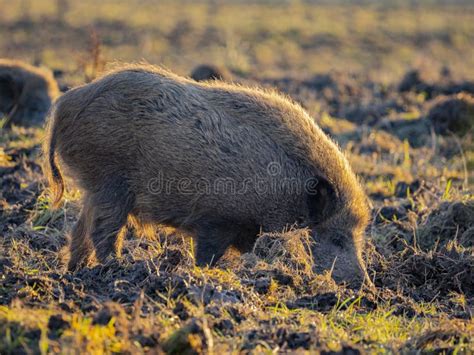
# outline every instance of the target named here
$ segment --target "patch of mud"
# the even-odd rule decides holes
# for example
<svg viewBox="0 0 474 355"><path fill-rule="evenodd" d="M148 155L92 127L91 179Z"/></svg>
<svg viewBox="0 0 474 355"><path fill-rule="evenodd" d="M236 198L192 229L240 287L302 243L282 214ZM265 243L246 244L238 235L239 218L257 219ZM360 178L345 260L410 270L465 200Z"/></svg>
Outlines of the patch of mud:
<svg viewBox="0 0 474 355"><path fill-rule="evenodd" d="M428 302L435 298L442 299L449 303L449 295L453 293L465 294L470 303L474 302L474 256L473 252L474 208L473 200L446 202L438 203L434 208L417 210L415 206L423 201L427 203L436 203L431 198L433 193L422 186L418 186L418 190L411 195L411 203L391 207L385 206L379 211L372 235L376 243L380 235L384 242L379 241L376 248L368 255L372 260L368 270L374 274L376 285L390 288L394 290L403 290L404 294L415 300L421 300ZM407 184L403 184L399 189L405 188Z"/></svg>
<svg viewBox="0 0 474 355"><path fill-rule="evenodd" d="M463 294L472 299L474 296L474 258L468 251L460 251L453 249L443 249L437 252L433 251L428 253L415 250L416 249L408 249L404 252L395 254L383 261L379 264L375 263L372 267L372 271L376 270L375 285L379 286L383 285L394 290L399 289L404 289L403 293L417 301L421 300L429 302L438 297L448 297L452 292Z"/></svg>
<svg viewBox="0 0 474 355"><path fill-rule="evenodd" d="M474 200L463 202L445 202L441 204L428 215L421 225L418 226L417 233L417 245L425 250L429 250L436 246L443 247L447 246L451 242L456 241L462 246L466 248L474 248Z"/></svg>
<svg viewBox="0 0 474 355"><path fill-rule="evenodd" d="M36 161L39 155L39 146L36 145L31 148L7 148L2 153L7 157L8 163L0 167L1 174L0 179L0 231L5 232L10 229L19 226L26 221L27 217L25 211L34 209L38 197L41 193L44 187L42 183L43 179L40 165Z"/></svg>

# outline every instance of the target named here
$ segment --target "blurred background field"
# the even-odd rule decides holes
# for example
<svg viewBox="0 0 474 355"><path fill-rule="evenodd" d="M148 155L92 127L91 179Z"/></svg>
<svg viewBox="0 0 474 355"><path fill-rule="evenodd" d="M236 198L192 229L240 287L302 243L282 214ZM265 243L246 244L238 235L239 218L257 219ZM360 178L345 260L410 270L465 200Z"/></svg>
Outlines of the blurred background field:
<svg viewBox="0 0 474 355"><path fill-rule="evenodd" d="M474 77L474 4L470 1L282 1L199 1L107 0L103 1L31 0L0 0L0 50L3 56L19 58L43 64L58 69L75 72L94 43L91 36L101 43L104 59L126 61L146 60L151 63L164 65L182 74L186 74L198 63L209 62L224 66L239 74L255 76L310 75L331 70L365 72L382 81L391 81L398 77L409 67L422 68L430 72L438 72L442 66L449 65L455 74L466 79Z"/></svg>

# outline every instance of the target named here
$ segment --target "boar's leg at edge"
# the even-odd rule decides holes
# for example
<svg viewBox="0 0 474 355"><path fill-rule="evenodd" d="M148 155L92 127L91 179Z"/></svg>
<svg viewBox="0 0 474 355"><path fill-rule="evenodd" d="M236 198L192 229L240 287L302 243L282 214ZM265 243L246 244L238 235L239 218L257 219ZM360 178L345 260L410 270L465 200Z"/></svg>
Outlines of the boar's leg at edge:
<svg viewBox="0 0 474 355"><path fill-rule="evenodd" d="M71 234L70 251L70 257L68 265L68 270L73 271L87 264L93 251L93 247L91 242L89 233L88 229L89 221L87 215L88 208L86 207L87 203L86 203L81 213L79 218L74 227Z"/></svg>

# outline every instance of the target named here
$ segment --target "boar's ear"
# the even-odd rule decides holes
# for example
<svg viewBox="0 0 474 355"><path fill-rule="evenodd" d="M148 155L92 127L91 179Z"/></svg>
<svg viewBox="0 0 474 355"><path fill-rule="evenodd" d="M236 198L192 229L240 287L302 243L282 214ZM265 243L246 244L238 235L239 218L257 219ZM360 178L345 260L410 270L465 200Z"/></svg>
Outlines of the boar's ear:
<svg viewBox="0 0 474 355"><path fill-rule="evenodd" d="M309 212L309 216L312 222L319 223L331 216L335 211L335 209L337 194L332 184L326 179L319 177L314 177L307 181L305 190Z"/></svg>
<svg viewBox="0 0 474 355"><path fill-rule="evenodd" d="M17 86L13 79L9 74L5 73L0 73L0 111L4 112L10 110L14 105L19 95Z"/></svg>

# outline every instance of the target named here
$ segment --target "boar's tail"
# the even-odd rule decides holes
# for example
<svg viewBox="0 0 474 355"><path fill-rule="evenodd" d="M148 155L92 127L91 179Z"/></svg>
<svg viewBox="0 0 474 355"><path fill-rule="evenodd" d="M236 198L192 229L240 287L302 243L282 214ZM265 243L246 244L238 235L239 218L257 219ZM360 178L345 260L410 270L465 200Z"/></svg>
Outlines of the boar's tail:
<svg viewBox="0 0 474 355"><path fill-rule="evenodd" d="M65 190L64 180L56 161L56 155L55 155L57 139L57 123L56 121L57 111L54 107L50 112L48 125L47 126L47 139L44 146L45 160L45 168L50 188L50 192L52 199L53 207L57 208L61 201Z"/></svg>

